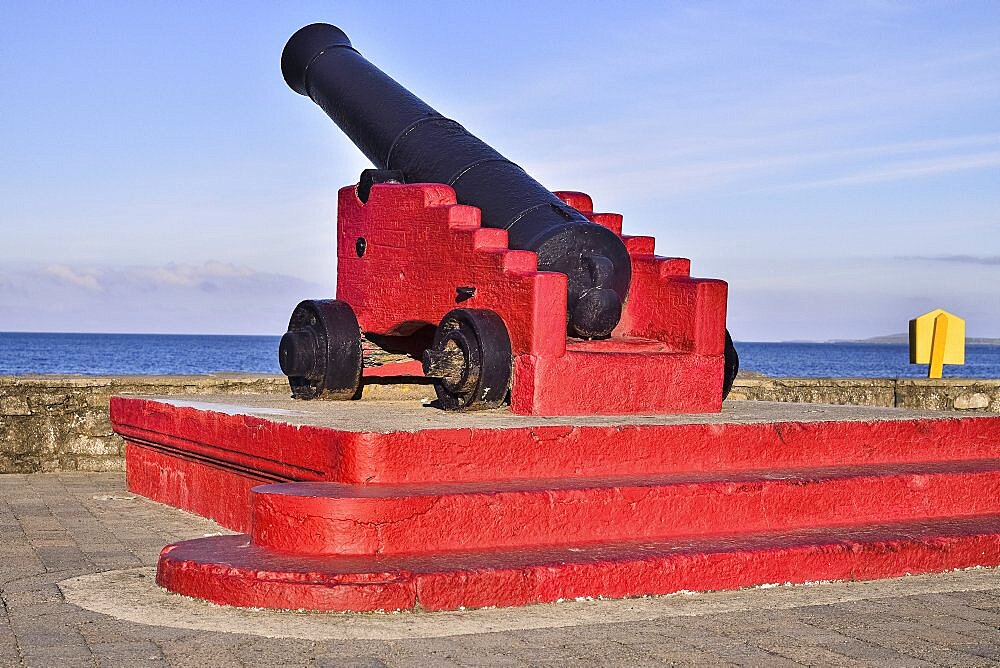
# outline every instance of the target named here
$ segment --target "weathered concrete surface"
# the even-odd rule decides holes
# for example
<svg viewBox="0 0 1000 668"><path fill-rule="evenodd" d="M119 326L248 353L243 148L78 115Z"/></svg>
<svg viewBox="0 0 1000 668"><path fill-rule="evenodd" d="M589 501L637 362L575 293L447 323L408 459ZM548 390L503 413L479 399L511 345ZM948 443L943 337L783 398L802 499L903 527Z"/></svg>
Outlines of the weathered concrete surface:
<svg viewBox="0 0 1000 668"><path fill-rule="evenodd" d="M224 608L158 592L134 576L153 565L162 544L220 531L212 522L128 494L121 474L70 473L0 476L0 666L255 666L296 665L329 666L605 665L923 665L990 666L1000 661L1000 576L986 569L882 581L768 588L731 592L613 601L584 601L535 606L529 609L375 615L262 612ZM102 592L80 581L60 587L59 582L111 570L95 582L120 587Z"/></svg>
<svg viewBox="0 0 1000 668"><path fill-rule="evenodd" d="M108 412L109 397L116 394L172 395L183 394L262 394L275 397L288 397L285 377L247 374L222 374L199 376L133 376L111 377L67 376L0 376L0 473L20 473L63 470L123 471L123 441L112 432ZM730 399L863 405L935 410L1000 411L1000 380L943 379L933 380L779 378L746 375L737 379ZM366 385L365 397L390 398L400 395L399 386ZM433 395L428 386L411 386L402 393L407 399Z"/></svg>
<svg viewBox="0 0 1000 668"><path fill-rule="evenodd" d="M507 407L466 413L440 410L412 400L376 400L359 402L343 401L301 401L284 397L253 395L236 397L219 394L204 393L194 397L180 395L140 397L140 402L124 401L120 403L152 403L182 409L188 408L230 415L248 415L279 423L301 426L305 425L360 432L415 432L430 429L513 429L547 426L583 427L594 426L612 426L760 424L782 422L854 422L899 421L923 418L952 418L965 416L918 409L897 409L867 405L841 405L817 404L805 406L771 401L727 401L720 413L657 415L637 415L537 416L515 415Z"/></svg>

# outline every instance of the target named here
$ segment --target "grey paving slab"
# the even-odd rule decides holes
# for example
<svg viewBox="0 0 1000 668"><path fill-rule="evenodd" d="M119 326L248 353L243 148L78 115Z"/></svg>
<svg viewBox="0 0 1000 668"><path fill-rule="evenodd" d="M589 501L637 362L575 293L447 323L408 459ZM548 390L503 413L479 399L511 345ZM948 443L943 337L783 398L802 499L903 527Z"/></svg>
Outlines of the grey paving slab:
<svg viewBox="0 0 1000 668"><path fill-rule="evenodd" d="M150 581L156 557L164 542L222 532L213 522L128 494L122 474L64 474L0 475L0 666L413 666L898 665L987 666L1000 664L1000 572L984 569L861 583L837 583L614 601L580 601L519 609L389 615L331 615L240 610L218 607L161 591ZM108 614L72 604L74 588L66 583L91 583L91 598L104 596Z"/></svg>

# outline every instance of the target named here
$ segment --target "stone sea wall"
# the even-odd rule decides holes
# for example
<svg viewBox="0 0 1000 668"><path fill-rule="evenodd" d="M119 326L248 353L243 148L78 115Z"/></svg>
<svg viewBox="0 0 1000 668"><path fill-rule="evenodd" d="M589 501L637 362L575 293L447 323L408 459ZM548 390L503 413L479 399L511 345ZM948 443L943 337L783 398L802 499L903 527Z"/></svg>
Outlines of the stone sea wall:
<svg viewBox="0 0 1000 668"><path fill-rule="evenodd" d="M124 443L112 430L109 415L109 398L118 394L243 394L276 393L287 395L285 378L257 375L207 375L203 376L133 376L111 377L55 376L0 376L0 473L20 473L63 470L116 471L124 470Z"/></svg>
<svg viewBox="0 0 1000 668"><path fill-rule="evenodd" d="M112 430L108 414L109 398L117 394L169 395L174 394L271 394L289 396L284 377L243 374L225 375L97 377L67 376L0 376L0 473L20 473L64 470L123 471L123 442ZM954 410L968 412L1000 411L1000 380L977 380L955 379L932 380L780 378L746 375L737 379L730 397L734 399L887 406L934 410Z"/></svg>
<svg viewBox="0 0 1000 668"><path fill-rule="evenodd" d="M751 374L737 378L729 399L797 402L894 407L924 410L947 410L973 412L1000 412L1000 380L970 379L872 379L850 378L774 378Z"/></svg>

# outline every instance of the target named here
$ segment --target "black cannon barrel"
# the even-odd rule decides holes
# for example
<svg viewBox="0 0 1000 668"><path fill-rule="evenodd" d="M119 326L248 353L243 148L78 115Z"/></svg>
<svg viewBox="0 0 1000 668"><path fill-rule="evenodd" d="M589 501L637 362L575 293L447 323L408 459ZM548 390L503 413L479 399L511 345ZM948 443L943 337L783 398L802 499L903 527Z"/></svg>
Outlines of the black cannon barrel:
<svg viewBox="0 0 1000 668"><path fill-rule="evenodd" d="M537 252L539 270L560 272L569 276L568 332L587 339L608 336L619 320L631 277L631 262L621 239L609 230L586 219L580 212L568 206L524 171L454 121L447 119L369 62L354 49L345 33L331 24L312 24L297 31L289 40L282 54L281 66L284 79L293 90L315 101L378 168L403 172L406 182L446 183L454 188L459 202L480 208L483 226L507 229L510 248Z"/></svg>

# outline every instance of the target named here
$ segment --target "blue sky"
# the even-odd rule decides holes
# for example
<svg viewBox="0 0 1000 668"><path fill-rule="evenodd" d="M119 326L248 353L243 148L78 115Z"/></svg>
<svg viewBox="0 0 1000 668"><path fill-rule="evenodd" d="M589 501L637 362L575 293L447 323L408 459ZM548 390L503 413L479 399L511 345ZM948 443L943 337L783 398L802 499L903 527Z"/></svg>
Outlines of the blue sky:
<svg viewBox="0 0 1000 668"><path fill-rule="evenodd" d="M22 1L2 3L0 26L0 330L231 333L281 333L298 299L334 295L336 191L369 165L313 103L287 89L277 67L282 46L298 27L318 20L340 25L363 54L443 113L460 121L551 188L589 191L600 209L624 213L627 232L655 235L659 254L692 257L694 274L730 282L730 329L738 340L856 338L903 331L909 318L940 305L967 318L969 336L1000 336L1000 2L673 3L385 2L46 3Z"/></svg>

